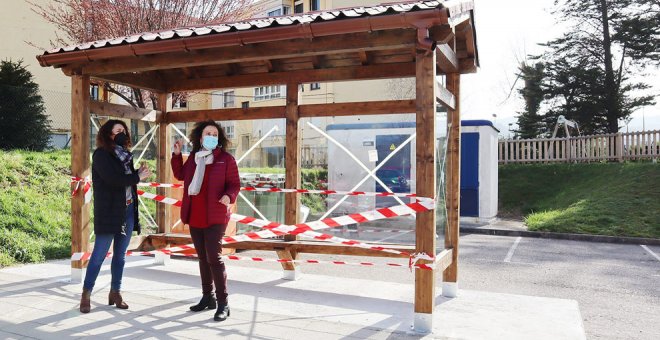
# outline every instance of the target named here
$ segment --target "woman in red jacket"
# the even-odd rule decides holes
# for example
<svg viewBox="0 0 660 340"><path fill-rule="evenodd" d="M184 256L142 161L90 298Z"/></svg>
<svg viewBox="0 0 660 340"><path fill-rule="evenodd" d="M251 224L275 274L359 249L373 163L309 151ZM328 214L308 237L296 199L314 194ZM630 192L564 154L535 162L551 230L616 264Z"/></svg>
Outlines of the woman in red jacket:
<svg viewBox="0 0 660 340"><path fill-rule="evenodd" d="M225 232L230 214L230 205L234 203L241 187L237 165L233 156L226 151L228 140L223 130L216 122L210 120L197 123L191 134L193 149L185 164L181 154L181 145L178 140L174 145L171 163L174 177L184 181L184 192L181 210L181 221L190 226L190 232L198 257L203 296L198 304L189 308L196 313L205 309L215 309L217 300L217 310L214 316L214 321L224 321L230 314L227 298L226 275L225 265L220 257L221 248L220 243ZM215 283L216 297L212 297L213 283Z"/></svg>

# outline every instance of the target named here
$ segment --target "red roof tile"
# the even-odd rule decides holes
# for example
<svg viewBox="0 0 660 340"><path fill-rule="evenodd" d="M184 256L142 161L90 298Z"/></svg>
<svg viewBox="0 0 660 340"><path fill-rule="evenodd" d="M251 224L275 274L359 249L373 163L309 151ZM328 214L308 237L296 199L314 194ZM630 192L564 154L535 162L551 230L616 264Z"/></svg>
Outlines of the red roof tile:
<svg viewBox="0 0 660 340"><path fill-rule="evenodd" d="M287 16L258 18L247 21L181 28L170 29L156 32L146 32L123 37L113 38L52 49L43 53L45 55L104 48L122 45L191 37L228 33L240 31L256 30L301 24L331 21L371 16L379 16L397 14L408 12L447 8L450 18L455 15L459 15L473 9L473 2L469 0L450 0L448 1L423 1L385 4L369 7L360 7L328 10Z"/></svg>

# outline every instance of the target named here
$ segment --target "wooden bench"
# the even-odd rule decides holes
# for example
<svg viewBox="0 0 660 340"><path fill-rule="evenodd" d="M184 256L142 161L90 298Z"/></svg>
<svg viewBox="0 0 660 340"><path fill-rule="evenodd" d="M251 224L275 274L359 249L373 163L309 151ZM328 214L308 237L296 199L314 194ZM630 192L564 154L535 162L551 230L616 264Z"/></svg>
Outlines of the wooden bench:
<svg viewBox="0 0 660 340"><path fill-rule="evenodd" d="M240 242L224 245L222 249L247 250L257 250L276 251L281 256L280 252L301 253L330 254L358 256L407 258L406 254L397 254L364 248L320 241L287 241L280 239L265 239L244 242ZM165 248L179 245L183 245L193 243L189 234L169 233L148 235L140 245L139 250L145 251ZM390 249L411 253L415 252L415 245L409 245L378 243L378 245Z"/></svg>

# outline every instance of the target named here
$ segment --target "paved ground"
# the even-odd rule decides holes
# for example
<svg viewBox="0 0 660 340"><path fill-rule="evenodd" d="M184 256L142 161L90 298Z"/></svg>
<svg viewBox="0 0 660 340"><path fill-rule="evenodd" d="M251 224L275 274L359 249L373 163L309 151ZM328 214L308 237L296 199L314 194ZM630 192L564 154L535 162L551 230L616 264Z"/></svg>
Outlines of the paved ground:
<svg viewBox="0 0 660 340"><path fill-rule="evenodd" d="M198 293L195 262L178 260L165 267L150 265L151 259L133 258L127 271L126 298L131 304L130 313L102 305L107 293L107 269L103 273L94 296L93 313L82 316L76 310L80 286L67 283L67 261L0 269L0 338L54 338L95 336L103 338L209 338L213 336L264 339L349 339L360 338L393 339L418 338L410 333L412 285L414 276L406 268L305 265L303 280L292 282L282 280L276 263L231 262L229 268L232 318L220 326L208 320L212 314L186 313L187 305L194 301ZM460 259L460 297L454 300L438 298L432 338L569 339L589 339L659 339L660 332L660 247L652 247L481 235L468 235L461 238ZM361 239L400 241L413 239L412 233L392 233L369 232L358 234ZM350 257L304 255L304 258L358 260ZM239 255L273 257L271 253L249 251ZM398 261L391 259L370 258L372 262L380 263ZM344 233L345 237L357 238L357 233Z"/></svg>
<svg viewBox="0 0 660 340"><path fill-rule="evenodd" d="M529 238L480 235L461 236L460 251L460 288L483 291L571 299L578 301L587 336L591 339L660 339L660 246L630 245ZM366 271L349 271L342 268L305 266L305 272L360 277ZM409 282L410 276L402 275L381 276L374 270L366 275L378 275L380 279L401 282ZM380 239L391 236L393 233L360 233L360 239ZM411 242L415 236L410 233L385 240L393 242ZM349 238L358 237L357 233L337 233Z"/></svg>

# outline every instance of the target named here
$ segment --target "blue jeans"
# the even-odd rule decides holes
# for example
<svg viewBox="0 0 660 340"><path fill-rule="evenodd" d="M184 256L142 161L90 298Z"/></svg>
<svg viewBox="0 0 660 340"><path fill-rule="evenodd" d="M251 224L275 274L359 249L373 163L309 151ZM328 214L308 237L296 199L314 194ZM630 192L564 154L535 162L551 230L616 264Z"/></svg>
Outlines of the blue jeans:
<svg viewBox="0 0 660 340"><path fill-rule="evenodd" d="M126 226L125 231L125 235L120 233L116 234L97 234L95 240L94 247L87 268L83 287L91 292L100 271L101 267L113 240L114 242L111 266L111 289L119 292L125 263L125 256L131 237L135 223L134 218L134 209L135 201L127 207L125 221Z"/></svg>

